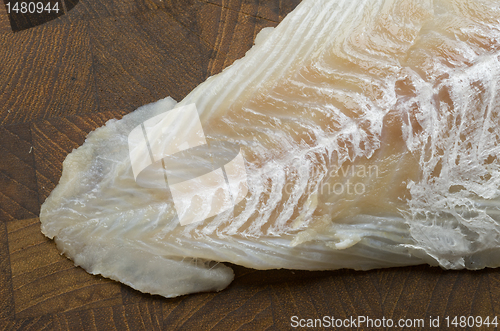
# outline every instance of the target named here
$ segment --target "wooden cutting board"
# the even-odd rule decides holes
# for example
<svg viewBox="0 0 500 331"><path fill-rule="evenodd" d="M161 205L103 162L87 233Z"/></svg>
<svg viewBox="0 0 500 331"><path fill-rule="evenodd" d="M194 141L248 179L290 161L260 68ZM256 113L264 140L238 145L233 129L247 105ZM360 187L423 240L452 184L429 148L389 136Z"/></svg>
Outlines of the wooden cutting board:
<svg viewBox="0 0 500 331"><path fill-rule="evenodd" d="M429 329L429 317L440 317L441 329L446 329L444 319L448 316L489 316L490 322L500 311L500 270L449 271L423 266L362 272L350 271L312 272L283 270L259 271L233 266L237 277L229 288L219 293L202 293L171 299L143 294L113 281L90 275L59 254L54 243L41 235L38 217L40 206L58 182L66 155L84 142L86 134L113 118L119 118L140 106L167 96L180 100L199 84L245 54L262 27L276 26L301 0L66 0L61 5L67 12L46 21L14 19L18 31L14 33L5 6L0 7L0 329L69 330L91 329L114 330L175 330L234 330L289 329L293 323L292 317L314 319L329 316L343 319L362 316L373 319L424 319L426 327L413 329Z"/></svg>

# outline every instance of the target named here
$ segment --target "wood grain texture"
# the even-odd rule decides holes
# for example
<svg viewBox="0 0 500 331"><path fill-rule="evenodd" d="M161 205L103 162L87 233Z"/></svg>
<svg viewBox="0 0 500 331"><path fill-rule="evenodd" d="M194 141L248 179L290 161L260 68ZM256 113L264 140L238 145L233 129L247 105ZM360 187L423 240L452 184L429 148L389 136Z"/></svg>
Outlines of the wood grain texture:
<svg viewBox="0 0 500 331"><path fill-rule="evenodd" d="M206 2L199 0L180 1L182 0L169 1L153 0L159 9L166 12L197 36L211 46L214 51L213 55L208 66L208 74L211 75L218 73L237 59L243 57L246 52L253 44L256 35L263 27L274 27L278 24L279 14L274 15L274 20L267 19L240 11L235 10L236 6L225 7L215 3ZM262 10L276 7L276 2L270 1L261 6L253 4L256 10L260 8Z"/></svg>
<svg viewBox="0 0 500 331"><path fill-rule="evenodd" d="M221 15L223 8L220 6L209 3L199 0L176 0L170 1L152 0L157 7L166 13L190 31L208 44L215 50L217 39L219 32L219 27L224 24L221 20Z"/></svg>
<svg viewBox="0 0 500 331"><path fill-rule="evenodd" d="M108 279L92 276L80 268L75 267L72 262L60 254L53 242L44 236L40 231L40 223L38 219L28 219L9 223L7 225L15 311L16 318L34 317L62 311L119 305L122 303L121 293L119 284Z"/></svg>
<svg viewBox="0 0 500 331"><path fill-rule="evenodd" d="M64 23L70 22L75 23L97 19L101 19L110 17L121 18L136 13L146 12L155 9L155 7L151 2L151 0L109 0L105 1L93 0L81 0L67 13L69 14L64 16L58 21ZM74 0L69 1L74 4Z"/></svg>
<svg viewBox="0 0 500 331"><path fill-rule="evenodd" d="M201 326L207 330L213 329L218 330L246 329L253 325L259 328L266 328L273 324L270 296L268 286L263 284L255 285L247 284L243 285L235 282L222 292L216 293L204 293L186 297L181 299L175 299L170 302L166 302L164 310L164 321L165 325L177 329L197 329Z"/></svg>
<svg viewBox="0 0 500 331"><path fill-rule="evenodd" d="M45 330L49 331L50 330L54 330L54 326L53 319L51 315L44 315L39 317L29 318L23 318L12 320L0 320L0 330Z"/></svg>
<svg viewBox="0 0 500 331"><path fill-rule="evenodd" d="M273 0L275 1L261 0L205 0L206 2L211 3L239 12L249 15L262 18L273 21L279 22L300 3L300 0Z"/></svg>
<svg viewBox="0 0 500 331"><path fill-rule="evenodd" d="M16 33L8 33L0 34L0 58L2 59L0 81L0 105L0 123L4 124L23 123L29 123L44 118L97 111L97 107L88 32L86 23L72 25L60 24L51 24L52 21L43 25Z"/></svg>
<svg viewBox="0 0 500 331"><path fill-rule="evenodd" d="M209 71L211 75L218 73L238 59L244 56L247 50L250 49L257 34L263 27L275 27L278 23L234 11L229 9L222 8L220 18L221 23L218 29L218 36L215 45L217 52L215 58L210 62Z"/></svg>
<svg viewBox="0 0 500 331"><path fill-rule="evenodd" d="M37 192L33 153L32 152L32 142L29 124L13 125L0 127L0 169L0 185L3 189L0 192L0 221L8 221L18 219L37 217L39 212L38 192Z"/></svg>
<svg viewBox="0 0 500 331"><path fill-rule="evenodd" d="M0 222L0 321L5 320L13 320L15 316L14 311L14 303L12 281L12 277L10 263L10 258L6 223Z"/></svg>
<svg viewBox="0 0 500 331"><path fill-rule="evenodd" d="M157 10L119 18L109 18L90 21L90 32L93 41L92 46L96 79L97 93L101 110L106 111L119 109L129 112L144 104L169 96L175 99L180 100L207 77L206 68L212 54L212 49L205 43L164 12Z"/></svg>
<svg viewBox="0 0 500 331"><path fill-rule="evenodd" d="M124 285L88 274L60 255L54 243L41 234L38 216L40 206L59 181L65 156L84 142L86 135L112 118L120 118L141 105L169 96L180 100L209 76L219 72L239 58L252 46L255 36L264 27L275 26L301 1L289 0L82 0L63 16L35 28L15 33L11 32L4 6L0 6L0 199L0 330L290 330L290 318L295 315L301 318L368 316L372 318L423 318L461 315L494 316L500 313L500 272L492 269L477 271L449 271L423 266L357 272L349 270L318 272L280 270L258 271L232 265L236 279L227 289L218 293L202 293L171 299L140 293Z"/></svg>
<svg viewBox="0 0 500 331"><path fill-rule="evenodd" d="M112 305L104 308L58 314L54 316L53 328L56 330L101 330L105 331L112 330L145 330L158 331L163 329L163 322L162 317L161 304L155 303L142 303L144 304Z"/></svg>
<svg viewBox="0 0 500 331"><path fill-rule="evenodd" d="M9 18L8 15L7 10L3 4L0 4L0 33L5 33L13 31L11 29Z"/></svg>

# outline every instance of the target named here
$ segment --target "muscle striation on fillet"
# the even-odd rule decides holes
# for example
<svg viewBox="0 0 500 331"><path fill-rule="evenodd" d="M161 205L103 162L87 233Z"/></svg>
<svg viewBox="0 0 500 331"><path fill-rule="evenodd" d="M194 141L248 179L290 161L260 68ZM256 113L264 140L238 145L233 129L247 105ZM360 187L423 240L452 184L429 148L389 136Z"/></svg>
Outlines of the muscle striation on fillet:
<svg viewBox="0 0 500 331"><path fill-rule="evenodd" d="M118 121L112 120L89 135L85 143L66 158L60 183L41 207L42 233L54 239L59 249L87 271L117 280L141 291L171 297L195 292L221 290L233 280L233 271L219 262L228 262L258 269L284 268L314 270L349 268L361 270L428 263L450 269L498 267L500 263L500 9L495 1L427 0L305 0L273 30L266 29L257 36L256 45L230 67L203 82L178 104L170 97L142 107ZM150 118L189 104L196 106L208 145L224 141L240 146L246 169L248 195L233 208L203 221L181 226L169 189L141 187L135 180L127 142L130 132ZM186 208L196 207L196 201L214 201L206 196L186 202ZM196 168L196 158L185 161Z"/></svg>

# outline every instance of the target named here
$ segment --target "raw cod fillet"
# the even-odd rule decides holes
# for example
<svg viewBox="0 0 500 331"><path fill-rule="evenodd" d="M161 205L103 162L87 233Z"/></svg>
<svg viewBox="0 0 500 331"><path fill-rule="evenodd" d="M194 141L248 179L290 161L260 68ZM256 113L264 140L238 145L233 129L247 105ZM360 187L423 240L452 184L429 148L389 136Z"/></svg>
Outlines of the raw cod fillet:
<svg viewBox="0 0 500 331"><path fill-rule="evenodd" d="M144 292L173 297L194 292L223 290L233 279L233 271L219 261L260 269L280 268L318 270L346 268L365 269L414 265L426 263L449 269L500 267L500 6L494 0L304 0L276 29L264 29L247 55L219 74L209 78L179 103L169 98L142 107L118 121L112 120L89 135L84 145L67 156L60 182L42 206L40 217L43 234L54 239L59 250L90 273L111 278ZM224 141L239 145L246 164L248 195L234 208L201 222L181 226L169 189L141 187L134 179L128 144L129 133L146 120L173 109L195 104L207 142ZM197 203L211 205L213 197L200 190Z"/></svg>

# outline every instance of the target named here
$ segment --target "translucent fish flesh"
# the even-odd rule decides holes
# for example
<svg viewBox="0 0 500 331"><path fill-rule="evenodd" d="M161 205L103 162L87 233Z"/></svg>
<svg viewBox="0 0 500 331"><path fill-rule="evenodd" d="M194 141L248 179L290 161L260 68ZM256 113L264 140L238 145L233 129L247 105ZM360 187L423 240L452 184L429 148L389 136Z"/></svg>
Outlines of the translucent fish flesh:
<svg viewBox="0 0 500 331"><path fill-rule="evenodd" d="M60 182L42 206L40 218L44 235L54 239L59 250L90 273L112 278L144 292L173 297L193 292L222 290L233 280L233 271L220 261L258 269L280 268L318 270L345 268L365 269L428 264L450 269L496 267L500 266L500 8L494 0L304 0L276 29L264 29L247 55L219 74L206 80L179 103L169 98L142 107L118 121L112 120L89 135L85 143L66 158ZM189 132L198 135L192 142L182 142ZM235 173L246 175L234 186Z"/></svg>

